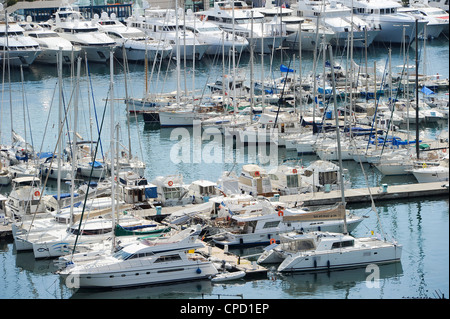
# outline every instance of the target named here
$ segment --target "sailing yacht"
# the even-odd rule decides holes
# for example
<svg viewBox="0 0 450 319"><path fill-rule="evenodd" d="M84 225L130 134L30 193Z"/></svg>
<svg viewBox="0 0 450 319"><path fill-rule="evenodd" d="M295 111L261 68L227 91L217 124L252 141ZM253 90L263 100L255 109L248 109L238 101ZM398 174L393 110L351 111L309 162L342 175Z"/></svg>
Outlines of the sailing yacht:
<svg viewBox="0 0 450 319"><path fill-rule="evenodd" d="M449 181L449 155L443 158L440 162L438 166L429 166L425 164L421 167L415 168L411 170L412 173L419 183Z"/></svg>
<svg viewBox="0 0 450 319"><path fill-rule="evenodd" d="M347 41L351 40L351 31L353 34L353 47L357 47L362 48L370 46L380 31L377 27L371 26L360 18L353 14L350 8L342 3L338 3L333 0L329 1L319 0L299 0L291 6L296 11L298 16L313 19L319 16L319 23L335 32L335 37L331 40L331 44L339 46L347 46Z"/></svg>
<svg viewBox="0 0 450 319"><path fill-rule="evenodd" d="M123 245L121 249L115 252L104 252L93 259L83 262L83 255L76 255L68 258L70 265L58 273L64 278L71 276L77 278L77 284L79 288L113 288L157 284L206 279L215 276L218 272L213 263L194 251L197 249L205 247L204 243L198 239L201 229L200 225L196 225L171 236L154 240L148 239L142 239Z"/></svg>
<svg viewBox="0 0 450 319"><path fill-rule="evenodd" d="M286 30L286 25L274 20L267 22L264 17L260 12L252 10L244 1L238 1L228 0L222 1L214 2L214 7L204 11L200 11L195 13L203 21L210 21L218 26L222 29L235 35L242 36L246 38L253 47L253 52L258 53L272 53L273 49L279 48L287 37ZM252 18L252 11L253 13L253 21Z"/></svg>
<svg viewBox="0 0 450 319"><path fill-rule="evenodd" d="M170 230L170 227L151 221L125 213L122 213L114 218L106 216L102 218L90 218L81 222L76 222L65 227L54 227L49 230L40 232L32 232L25 237L27 241L32 244L34 256L36 259L62 256L70 252L75 244L78 251L89 250L96 244L105 243L111 240L111 237L115 235L123 241L133 240L140 236L161 235ZM111 211L111 207L104 210ZM95 214L95 211L89 215Z"/></svg>
<svg viewBox="0 0 450 319"><path fill-rule="evenodd" d="M299 232L294 232L284 235L284 243L277 245L274 243L266 248L264 253L258 259L258 263L273 262L280 263L277 270L281 272L308 271L337 269L359 267L371 264L379 264L397 262L401 260L402 246L394 240L380 239L376 237L355 238L347 233L347 222L344 214L344 230L342 233L320 232L311 232L307 233ZM338 144L339 162L339 168L342 172L342 166L339 128L336 122L336 132ZM345 207L345 194L343 182L341 182L342 207ZM335 113L337 116L336 101L335 99ZM333 90L335 90L335 82L333 79ZM330 52L330 60L333 59L331 51Z"/></svg>
<svg viewBox="0 0 450 319"><path fill-rule="evenodd" d="M378 42L395 43L399 44L405 42L405 36L409 44L415 39L416 30L415 29L415 18L407 14L398 12L398 9L402 6L397 2L388 0L378 1L354 0L340 0L341 3L350 7L353 5L353 10L354 16L361 19L371 26L380 30L374 41ZM423 18L417 21L417 33L420 34L427 23Z"/></svg>
<svg viewBox="0 0 450 319"><path fill-rule="evenodd" d="M380 240L375 237L370 237L356 238L352 236L340 233L324 232L318 232L300 233L292 232L282 236L281 245L272 245L272 249L266 249L263 254L259 257L257 262L261 264L268 263L280 263L277 270L281 272L306 271L315 271L359 267L371 264L380 264L396 262L400 261L402 250L402 246L395 242Z"/></svg>
<svg viewBox="0 0 450 319"><path fill-rule="evenodd" d="M164 59L170 56L172 52L172 45L165 42L157 40L148 36L141 30L131 27L125 25L117 19L113 12L109 18L106 12L103 12L100 18L96 15L93 20L98 26L100 30L116 41L117 46L114 53L119 59L124 59L123 47L124 47L127 60L132 61L144 61L146 58L151 61L155 59Z"/></svg>
<svg viewBox="0 0 450 319"><path fill-rule="evenodd" d="M12 179L12 175L9 171L8 166L9 166L9 162L6 158L0 157L0 186L6 186L10 185Z"/></svg>
<svg viewBox="0 0 450 319"><path fill-rule="evenodd" d="M81 15L79 11L74 10L71 6L63 6L56 11L54 24L52 29L63 38L69 40L72 44L80 47L82 51L82 55L86 54L89 61L94 62L104 63L109 60L109 52L115 48L116 44L114 40L104 33L99 31L98 27L94 25L92 21L85 20Z"/></svg>
<svg viewBox="0 0 450 319"><path fill-rule="evenodd" d="M177 51L179 51L180 57L189 60L198 59L196 60L201 60L209 46L209 45L200 43L193 33L185 28L183 25L183 17L177 16L175 10L171 9L145 9L145 16L137 16L133 15L126 19L127 26L133 27L139 29L144 32L149 36L157 40L166 42L172 45L172 56L177 58ZM175 48L178 44L179 50Z"/></svg>

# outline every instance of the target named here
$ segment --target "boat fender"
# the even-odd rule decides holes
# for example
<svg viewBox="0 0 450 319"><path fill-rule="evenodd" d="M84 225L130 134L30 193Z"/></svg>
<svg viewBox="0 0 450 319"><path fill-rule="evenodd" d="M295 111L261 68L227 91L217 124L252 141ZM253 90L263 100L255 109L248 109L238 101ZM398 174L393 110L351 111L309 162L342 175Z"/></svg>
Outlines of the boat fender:
<svg viewBox="0 0 450 319"><path fill-rule="evenodd" d="M241 245L244 243L243 238L239 238L241 239L239 240Z"/></svg>
<svg viewBox="0 0 450 319"><path fill-rule="evenodd" d="M317 262L318 261L314 260L314 268L317 268Z"/></svg>
<svg viewBox="0 0 450 319"><path fill-rule="evenodd" d="M281 216L279 217L284 216L284 213L281 209L278 213L278 216Z"/></svg>
<svg viewBox="0 0 450 319"><path fill-rule="evenodd" d="M329 270L330 266L330 261L328 259L327 263L327 267Z"/></svg>
<svg viewBox="0 0 450 319"><path fill-rule="evenodd" d="M201 274L201 272L202 272L200 268L197 268L196 272L197 274Z"/></svg>
<svg viewBox="0 0 450 319"><path fill-rule="evenodd" d="M276 243L276 241L273 237L272 239L271 237L270 242L271 245Z"/></svg>

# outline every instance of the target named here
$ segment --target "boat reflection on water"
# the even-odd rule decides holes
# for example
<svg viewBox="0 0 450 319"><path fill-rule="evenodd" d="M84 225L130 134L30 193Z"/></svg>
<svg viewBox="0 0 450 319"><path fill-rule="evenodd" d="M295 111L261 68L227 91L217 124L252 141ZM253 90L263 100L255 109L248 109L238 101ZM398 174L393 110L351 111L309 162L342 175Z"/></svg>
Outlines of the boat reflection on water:
<svg viewBox="0 0 450 319"><path fill-rule="evenodd" d="M321 271L305 273L298 272L287 274L281 274L277 272L268 272L268 278L274 280L281 279L284 292L293 298L310 297L315 298L323 293L327 294L328 298L334 298L328 294L331 291L336 291L332 294L340 298L342 292L349 293L352 291L359 290L358 294L363 293L368 295L362 298L370 298L370 291L374 290L374 296L379 294L379 288L383 287L383 282L392 278L397 278L403 275L402 263L393 263L382 265L371 265L376 268L365 267L342 270L326 271Z"/></svg>
<svg viewBox="0 0 450 319"><path fill-rule="evenodd" d="M133 288L107 289L79 289L72 295L71 299L133 299L171 299L206 298L213 292L213 285L210 280L200 280L198 281L186 282L174 284L152 285Z"/></svg>

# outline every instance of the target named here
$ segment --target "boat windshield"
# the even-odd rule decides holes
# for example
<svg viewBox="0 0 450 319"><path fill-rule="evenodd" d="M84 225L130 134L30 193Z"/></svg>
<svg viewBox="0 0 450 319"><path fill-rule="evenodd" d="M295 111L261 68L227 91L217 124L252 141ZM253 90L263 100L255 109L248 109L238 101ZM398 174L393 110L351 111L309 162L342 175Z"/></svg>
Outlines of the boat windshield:
<svg viewBox="0 0 450 319"><path fill-rule="evenodd" d="M135 32L131 33L131 32L129 33L122 33L123 37L131 39L141 39L145 40L146 35L145 34L144 32Z"/></svg>
<svg viewBox="0 0 450 319"><path fill-rule="evenodd" d="M209 27L198 27L198 31L201 32L210 32L217 31L221 32L221 29L218 27L211 26Z"/></svg>
<svg viewBox="0 0 450 319"><path fill-rule="evenodd" d="M113 254L113 257L119 260L126 260L132 256L133 254L125 252L126 251L121 250Z"/></svg>
<svg viewBox="0 0 450 319"><path fill-rule="evenodd" d="M60 36L56 33L50 32L52 33L45 33L29 34L29 35L34 37L41 38L56 38Z"/></svg>

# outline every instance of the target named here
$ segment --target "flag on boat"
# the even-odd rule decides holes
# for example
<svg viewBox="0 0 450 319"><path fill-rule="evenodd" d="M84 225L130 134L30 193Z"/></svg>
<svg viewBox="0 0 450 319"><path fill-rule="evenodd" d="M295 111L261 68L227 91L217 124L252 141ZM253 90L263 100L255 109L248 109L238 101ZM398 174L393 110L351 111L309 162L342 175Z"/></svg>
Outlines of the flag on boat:
<svg viewBox="0 0 450 319"><path fill-rule="evenodd" d="M434 92L430 89L425 86L423 86L421 90L421 92L425 94L426 95L434 94Z"/></svg>

